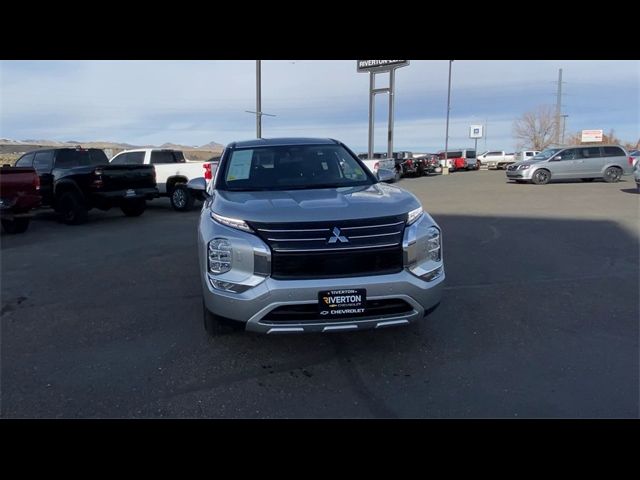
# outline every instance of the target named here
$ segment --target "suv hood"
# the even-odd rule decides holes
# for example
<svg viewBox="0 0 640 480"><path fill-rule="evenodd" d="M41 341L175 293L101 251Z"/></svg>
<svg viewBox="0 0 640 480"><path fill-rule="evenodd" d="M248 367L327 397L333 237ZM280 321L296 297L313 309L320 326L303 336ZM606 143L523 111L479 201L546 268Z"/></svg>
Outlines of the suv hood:
<svg viewBox="0 0 640 480"><path fill-rule="evenodd" d="M373 218L405 214L414 209L420 207L420 203L414 195L400 188L388 184L379 183L369 186L300 190L239 192L216 190L210 205L210 210L223 216L250 221L268 223L304 222Z"/></svg>

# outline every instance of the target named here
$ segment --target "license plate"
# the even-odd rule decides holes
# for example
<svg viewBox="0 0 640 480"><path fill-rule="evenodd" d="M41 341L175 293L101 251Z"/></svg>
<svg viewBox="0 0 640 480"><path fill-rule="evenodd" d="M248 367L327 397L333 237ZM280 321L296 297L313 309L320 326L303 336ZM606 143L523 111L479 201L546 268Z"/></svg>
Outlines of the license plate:
<svg viewBox="0 0 640 480"><path fill-rule="evenodd" d="M131 189L127 189L129 190L126 190L125 196L129 197L130 196L135 196L136 194L135 190Z"/></svg>
<svg viewBox="0 0 640 480"><path fill-rule="evenodd" d="M358 316L365 313L366 297L366 289L344 289L338 290L319 291L318 296L319 313L322 317L329 318L340 318L352 316Z"/></svg>

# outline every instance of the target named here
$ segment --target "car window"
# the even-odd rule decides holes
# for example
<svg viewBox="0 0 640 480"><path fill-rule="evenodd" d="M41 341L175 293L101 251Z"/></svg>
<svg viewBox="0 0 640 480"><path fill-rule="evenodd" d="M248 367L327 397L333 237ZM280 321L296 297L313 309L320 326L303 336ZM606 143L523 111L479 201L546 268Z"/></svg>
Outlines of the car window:
<svg viewBox="0 0 640 480"><path fill-rule="evenodd" d="M576 149L567 149L561 152L560 152L558 156L556 156L556 159L560 159L562 161L571 160L575 160L577 155ZM557 158L560 157L562 158Z"/></svg>
<svg viewBox="0 0 640 480"><path fill-rule="evenodd" d="M33 160L34 158L34 153L29 153L31 154L27 154L22 157L16 162L16 166L21 167L32 167Z"/></svg>
<svg viewBox="0 0 640 480"><path fill-rule="evenodd" d="M151 164L165 164L176 163L175 156L174 158L173 152L169 151L152 151L151 156Z"/></svg>
<svg viewBox="0 0 640 480"><path fill-rule="evenodd" d="M608 146L610 147L603 147L604 152L604 156L624 156L624 153L621 148L613 146ZM631 156L633 156L632 153ZM637 156L637 151L636 154Z"/></svg>
<svg viewBox="0 0 640 480"><path fill-rule="evenodd" d="M527 157L531 157L534 156L534 152L533 152L527 151L529 152L525 152L525 154Z"/></svg>
<svg viewBox="0 0 640 480"><path fill-rule="evenodd" d="M466 158L476 158L476 151L474 150L467 150L466 153Z"/></svg>
<svg viewBox="0 0 640 480"><path fill-rule="evenodd" d="M42 152L36 152L33 164L33 166L39 174L44 173L50 173L53 166L53 151L44 151Z"/></svg>
<svg viewBox="0 0 640 480"><path fill-rule="evenodd" d="M84 149L62 149L57 151L55 162L55 168L71 168L79 166L84 166L103 165L109 163L105 153L101 150L97 149L92 149L88 150Z"/></svg>
<svg viewBox="0 0 640 480"><path fill-rule="evenodd" d="M488 156L497 156L502 155L502 152L489 152L485 155Z"/></svg>
<svg viewBox="0 0 640 480"><path fill-rule="evenodd" d="M582 147L584 148L575 149L577 153L576 158L583 159L587 159L600 158L600 147Z"/></svg>
<svg viewBox="0 0 640 480"><path fill-rule="evenodd" d="M127 164L128 160L128 157L129 153L122 153L113 158L110 162L112 164L116 165L120 165Z"/></svg>

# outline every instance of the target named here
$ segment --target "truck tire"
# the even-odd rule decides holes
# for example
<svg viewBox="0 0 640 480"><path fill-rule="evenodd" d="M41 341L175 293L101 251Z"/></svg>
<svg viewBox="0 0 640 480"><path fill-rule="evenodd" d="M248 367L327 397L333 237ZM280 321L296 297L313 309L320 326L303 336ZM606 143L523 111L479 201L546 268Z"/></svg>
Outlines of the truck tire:
<svg viewBox="0 0 640 480"><path fill-rule="evenodd" d="M143 214L146 209L146 201L143 199L136 199L134 200L124 201L121 205L121 209L124 214L129 217L137 217Z"/></svg>
<svg viewBox="0 0 640 480"><path fill-rule="evenodd" d="M62 222L68 225L78 225L84 223L88 220L88 210L79 194L72 191L68 191L61 194L57 201L57 210L60 216Z"/></svg>
<svg viewBox="0 0 640 480"><path fill-rule="evenodd" d="M194 197L185 184L176 184L171 194L170 199L171 205L174 210L178 211L183 212L191 210L194 204Z"/></svg>
<svg viewBox="0 0 640 480"><path fill-rule="evenodd" d="M11 220L7 219L1 219L2 226L5 232L9 234L15 234L24 233L28 229L29 223L30 218L15 218Z"/></svg>
<svg viewBox="0 0 640 480"><path fill-rule="evenodd" d="M204 302L202 302L203 312L204 326L207 333L211 337L232 333L237 331L244 330L245 325L241 322L234 321L214 314L208 311Z"/></svg>

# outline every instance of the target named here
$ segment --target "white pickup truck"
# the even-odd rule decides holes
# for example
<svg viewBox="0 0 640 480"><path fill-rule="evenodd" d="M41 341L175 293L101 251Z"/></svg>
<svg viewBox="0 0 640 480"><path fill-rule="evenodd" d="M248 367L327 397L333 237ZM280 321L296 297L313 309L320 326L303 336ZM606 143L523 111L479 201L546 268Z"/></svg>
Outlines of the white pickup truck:
<svg viewBox="0 0 640 480"><path fill-rule="evenodd" d="M489 151L477 156L477 160L479 160L482 165L486 165L490 169L499 169L501 168L506 169L506 166L510 164L515 162L515 157L513 153L507 153L504 151Z"/></svg>
<svg viewBox="0 0 640 480"><path fill-rule="evenodd" d="M371 159L365 158L361 158L362 161L375 176L378 177L378 169L384 169L392 171L395 173L395 177L394 181L400 180L401 172L396 169L396 164L394 158L377 158Z"/></svg>
<svg viewBox="0 0 640 480"><path fill-rule="evenodd" d="M187 211L192 208L195 198L186 185L189 180L200 177L204 177L210 162L194 162L186 160L182 151L169 149L146 148L144 149L126 150L119 153L109 161L114 164L126 164L153 165L155 170L157 187L160 195L169 197L173 208L178 211Z"/></svg>

